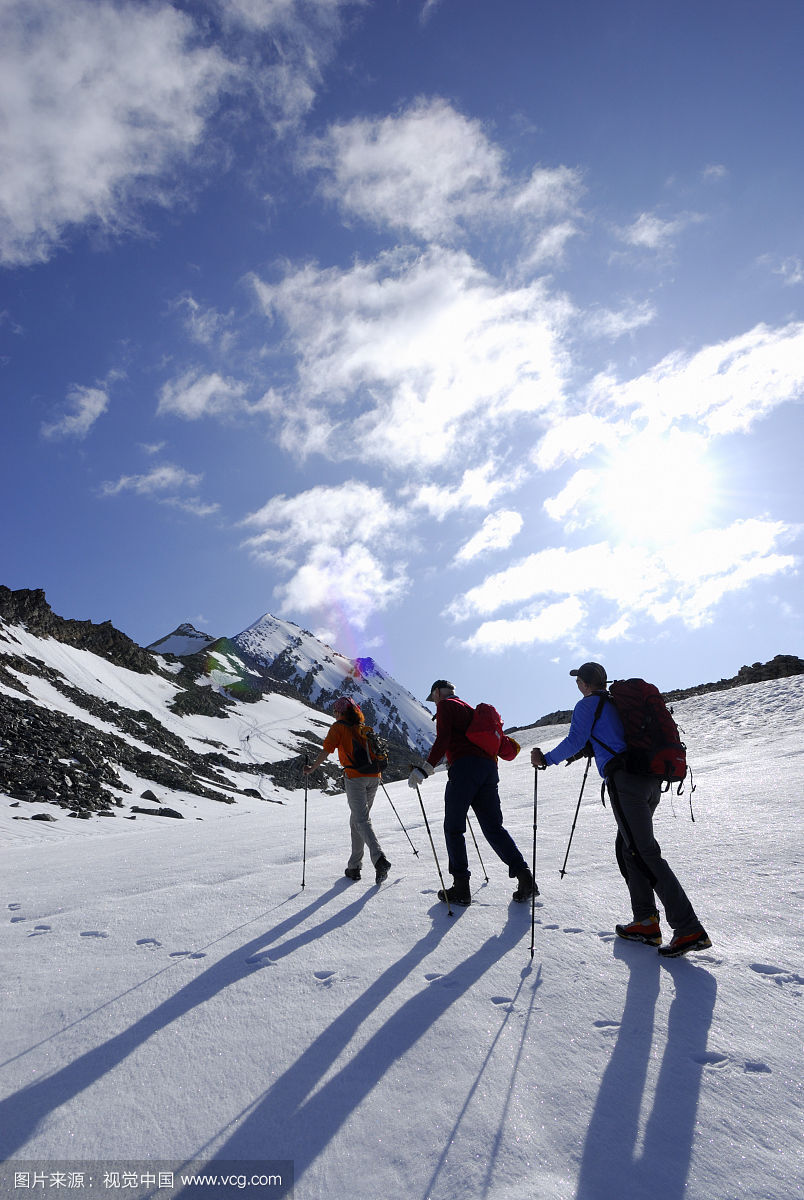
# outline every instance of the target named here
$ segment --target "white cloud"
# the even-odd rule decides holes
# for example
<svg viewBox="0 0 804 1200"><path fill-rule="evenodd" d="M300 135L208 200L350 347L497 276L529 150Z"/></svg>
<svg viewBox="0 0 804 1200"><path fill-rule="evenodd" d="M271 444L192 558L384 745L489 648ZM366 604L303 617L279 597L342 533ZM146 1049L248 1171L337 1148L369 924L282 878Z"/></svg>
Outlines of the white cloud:
<svg viewBox="0 0 804 1200"><path fill-rule="evenodd" d="M291 578L275 589L282 602L282 612L320 612L334 606L343 610L350 624L362 628L374 610L381 610L401 598L408 586L405 564L396 560L408 518L405 512L390 505L380 490L354 480L335 487L320 486L292 497L277 495L242 522L259 530L243 543L257 560L289 572Z"/></svg>
<svg viewBox="0 0 804 1200"><path fill-rule="evenodd" d="M504 473L495 460L490 460L477 467L466 469L458 485L453 487L429 483L403 489L402 494L410 497L410 503L413 508L424 508L439 521L455 510L470 508L488 508L500 494L517 489L524 477L524 471L519 467Z"/></svg>
<svg viewBox="0 0 804 1200"><path fill-rule="evenodd" d="M191 338L202 345L218 348L223 353L229 350L234 340L234 335L231 329L234 317L234 311L224 314L211 307L205 307L200 304L190 295L184 295L174 305L183 315L184 326Z"/></svg>
<svg viewBox="0 0 804 1200"><path fill-rule="evenodd" d="M580 525L587 524L586 520L579 520L577 516L594 497L601 484L601 471L583 468L575 472L558 494L545 500L543 506L548 515L555 521L563 522L565 530L575 529Z"/></svg>
<svg viewBox="0 0 804 1200"><path fill-rule="evenodd" d="M535 615L507 620L491 621L481 624L475 632L461 644L466 650L489 653L499 653L512 648L527 646L540 642L554 642L573 634L586 618L586 608L577 598L571 597L557 603L546 606Z"/></svg>
<svg viewBox="0 0 804 1200"><path fill-rule="evenodd" d="M364 0L218 0L218 8L230 57L241 65L243 80L255 92L263 112L268 117L275 132L281 135L293 132L312 107L322 84L324 69L334 56L342 31L342 14L346 9L363 7Z"/></svg>
<svg viewBox="0 0 804 1200"><path fill-rule="evenodd" d="M102 485L103 495L116 495L127 490L143 496L157 496L166 492L173 491L186 487L193 488L197 487L203 478L203 474L193 474L174 464L164 463L158 465L146 474L130 475L123 476L115 483L107 482Z"/></svg>
<svg viewBox="0 0 804 1200"><path fill-rule="evenodd" d="M312 106L341 35L341 12L363 0L219 0L214 45L209 40L209 16L204 5L177 5L161 0L146 3L91 0L4 0L0 6L0 108L6 118L0 126L0 261L13 266L46 261L75 228L86 224L115 232L139 229L143 203L170 204L181 194L177 170L190 162L203 166L225 152L230 130L221 138L213 123L224 94L236 94L240 114L255 106L267 134L281 136L294 129Z"/></svg>
<svg viewBox="0 0 804 1200"><path fill-rule="evenodd" d="M308 147L306 165L323 168L328 172L322 185L325 194L365 220L412 232L428 240L451 235L461 222L474 219L494 202L502 182L502 155L487 138L481 124L459 114L445 100L418 100L403 114L377 119L361 119L331 126L326 136Z"/></svg>
<svg viewBox="0 0 804 1200"><path fill-rule="evenodd" d="M75 385L68 394L67 399L70 405L70 410L64 413L59 420L42 426L42 432L44 436L52 439L70 437L85 438L95 423L108 410L109 398L106 388Z"/></svg>
<svg viewBox="0 0 804 1200"><path fill-rule="evenodd" d="M800 399L804 388L804 322L793 322L778 329L761 324L747 333L702 349L691 355L679 352L669 355L648 372L623 384L606 375L598 376L590 388L589 403L597 411L613 407L631 411L631 420L648 421L654 431L670 428L687 418L693 418L704 433L721 435L750 429L755 422L781 404Z"/></svg>
<svg viewBox="0 0 804 1200"><path fill-rule="evenodd" d="M798 256L789 256L781 259L773 255L763 255L757 260L762 267L769 267L773 273L780 276L786 286L796 286L804 282L804 263Z"/></svg>
<svg viewBox="0 0 804 1200"><path fill-rule="evenodd" d="M114 496L127 492L156 501L160 504L177 509L198 517L207 517L219 511L220 505L203 501L196 492L203 478L203 474L194 474L172 463L167 462L155 465L148 473L122 476L115 482L107 481L101 486L101 495Z"/></svg>
<svg viewBox="0 0 804 1200"><path fill-rule="evenodd" d="M258 510L244 518L242 525L255 527L259 532L251 536L245 544L254 551L272 561L279 555L292 561L295 549L323 543L335 547L362 538L371 543L381 541L383 545L395 544L397 532L409 520L403 511L395 508L386 500L382 490L351 479L338 486L318 486L294 496L276 495Z"/></svg>
<svg viewBox="0 0 804 1200"><path fill-rule="evenodd" d="M641 213L631 225L618 228L618 236L628 245L638 249L657 251L668 250L679 234L691 224L700 222L704 218L698 213L683 213L671 219L664 219L652 213Z"/></svg>
<svg viewBox="0 0 804 1200"><path fill-rule="evenodd" d="M797 566L794 556L781 553L778 547L792 536L792 528L783 522L755 519L737 522L724 529L710 529L686 538L682 544L651 551L643 547L602 542L577 549L549 549L529 556L501 572L495 573L454 601L448 611L456 620L487 616L504 608L531 604L553 597L596 605L611 616L599 635L603 641L618 636L638 618L647 618L659 624L673 617L693 629L710 622L724 596L739 591L755 580L789 572ZM532 629L539 630L538 614L520 611L505 619L485 623L465 644L503 646L508 636L517 644L523 644Z"/></svg>
<svg viewBox="0 0 804 1200"><path fill-rule="evenodd" d="M231 70L218 50L195 44L192 20L167 4L100 4L84 0L9 0L0 11L0 105L6 117L0 128L0 259L11 266L46 260L70 227L92 221L113 229L130 227L135 199L165 200L164 180L200 143L207 118Z"/></svg>
<svg viewBox="0 0 804 1200"><path fill-rule="evenodd" d="M247 390L246 385L241 382L225 378L215 372L205 374L198 370L190 369L176 380L166 383L161 389L157 411L159 415L174 414L188 420L194 420L210 416L228 416L242 412L254 411L260 406L249 406L245 398Z"/></svg>
<svg viewBox="0 0 804 1200"><path fill-rule="evenodd" d="M442 98L420 98L399 114L374 119L362 118L331 126L326 135L309 143L301 160L308 167L322 171L321 191L345 210L371 223L399 230L426 241L451 239L480 222L517 223L520 250L530 265L560 258L568 239L579 231L570 217L576 212L581 189L580 173L568 167L536 167L524 184L508 176L503 152L490 140L482 124L461 114Z"/></svg>
<svg viewBox="0 0 804 1200"><path fill-rule="evenodd" d="M431 466L451 459L458 444L468 454L475 444L487 455L495 433L508 432L515 413L544 414L561 403L565 360L558 337L572 310L566 300L550 295L543 281L512 289L499 284L463 253L436 248L416 257L394 253L344 271L306 267L290 273L277 286L254 281L266 314L285 321L290 346L297 354L298 391L285 406L280 436L284 448L304 455L314 449L335 458L382 459L400 469Z"/></svg>
<svg viewBox="0 0 804 1200"><path fill-rule="evenodd" d="M510 545L522 528L523 520L521 514L512 510L502 510L486 517L480 530L459 549L454 558L457 563L467 563L492 550L505 549Z"/></svg>
<svg viewBox="0 0 804 1200"><path fill-rule="evenodd" d="M614 419L610 416L602 417L589 411L562 418L545 433L534 450L532 456L534 462L541 471L555 469L567 461L584 458L598 447L613 449L622 437L625 422Z"/></svg>
<svg viewBox="0 0 804 1200"><path fill-rule="evenodd" d="M654 322L657 314L653 304L646 301L629 304L619 310L597 309L584 314L582 318L583 332L588 336L614 340Z"/></svg>
<svg viewBox="0 0 804 1200"><path fill-rule="evenodd" d="M313 547L305 563L301 565L288 582L277 587L276 592L282 602L282 612L288 614L298 612L315 613L335 607L341 610L350 625L362 630L374 612L381 611L402 598L409 586L404 566L388 568L362 543L354 543L340 550L321 545Z"/></svg>

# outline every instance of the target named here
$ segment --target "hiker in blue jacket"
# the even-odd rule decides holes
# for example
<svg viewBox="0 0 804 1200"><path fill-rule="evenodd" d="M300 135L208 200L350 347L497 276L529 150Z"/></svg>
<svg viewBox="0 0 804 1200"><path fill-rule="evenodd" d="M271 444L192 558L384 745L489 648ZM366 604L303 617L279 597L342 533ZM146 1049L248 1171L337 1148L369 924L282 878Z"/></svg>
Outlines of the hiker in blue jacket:
<svg viewBox="0 0 804 1200"><path fill-rule="evenodd" d="M625 770L623 757L626 747L622 722L614 703L608 695L606 671L599 663L589 662L571 671L583 698L575 705L568 736L546 754L538 747L531 751L532 766L542 769L586 752L593 754L599 774L604 779L617 825L615 849L618 864L628 886L634 918L633 923L615 926L619 937L659 947L659 953L668 958L711 947L711 943L679 881L662 855L653 832L653 814L660 800L661 780L658 776L634 774ZM656 898L661 902L674 933L671 941L663 947Z"/></svg>

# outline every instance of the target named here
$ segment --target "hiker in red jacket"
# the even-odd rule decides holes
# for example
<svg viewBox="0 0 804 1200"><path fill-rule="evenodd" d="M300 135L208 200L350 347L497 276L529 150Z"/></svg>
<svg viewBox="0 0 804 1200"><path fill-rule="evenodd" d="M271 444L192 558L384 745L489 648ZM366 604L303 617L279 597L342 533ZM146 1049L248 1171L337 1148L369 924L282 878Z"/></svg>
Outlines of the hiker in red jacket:
<svg viewBox="0 0 804 1200"><path fill-rule="evenodd" d="M471 903L470 876L465 841L466 824L469 807L474 811L483 834L497 855L509 867L509 876L519 882L512 899L524 902L538 891L531 872L512 837L504 827L498 790L497 759L465 736L474 711L471 706L455 696L453 685L445 680L435 680L426 701L436 703L436 739L423 767L412 768L408 784L415 788L432 773L444 756L448 764L448 780L444 795L445 808L444 829L449 871L453 878L453 887L438 893L440 899L467 906Z"/></svg>

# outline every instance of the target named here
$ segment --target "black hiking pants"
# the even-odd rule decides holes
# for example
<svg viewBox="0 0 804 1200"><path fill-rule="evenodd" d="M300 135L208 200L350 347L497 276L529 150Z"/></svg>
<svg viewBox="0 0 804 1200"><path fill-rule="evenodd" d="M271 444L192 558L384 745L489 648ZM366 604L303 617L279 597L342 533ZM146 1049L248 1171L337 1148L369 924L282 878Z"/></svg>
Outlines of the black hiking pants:
<svg viewBox="0 0 804 1200"><path fill-rule="evenodd" d="M683 888L662 854L653 832L653 815L659 803L662 781L655 777L635 775L620 769L607 776L606 784L618 829L615 845L617 861L629 889L634 919L639 922L658 912L656 898L661 902L668 922L676 934L684 935L699 929L700 923Z"/></svg>
<svg viewBox="0 0 804 1200"><path fill-rule="evenodd" d="M456 878L470 876L465 841L466 823L469 807L474 811L484 837L501 860L508 866L510 877L514 878L527 869L525 861L515 842L504 826L498 790L498 772L495 760L476 756L458 758L449 768L445 796L444 833L449 862L448 871Z"/></svg>

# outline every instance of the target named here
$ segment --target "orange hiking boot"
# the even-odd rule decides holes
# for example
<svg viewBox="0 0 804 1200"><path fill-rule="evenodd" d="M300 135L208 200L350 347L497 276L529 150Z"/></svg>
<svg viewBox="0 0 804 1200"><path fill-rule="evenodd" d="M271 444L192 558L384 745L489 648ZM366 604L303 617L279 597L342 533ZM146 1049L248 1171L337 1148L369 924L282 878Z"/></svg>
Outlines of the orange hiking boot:
<svg viewBox="0 0 804 1200"><path fill-rule="evenodd" d="M676 957L684 955L692 951L697 951L709 948L713 944L703 928L699 929L687 935L674 935L668 944L659 948L659 954L665 957Z"/></svg>
<svg viewBox="0 0 804 1200"><path fill-rule="evenodd" d="M658 914L655 914L651 917L625 925L616 924L615 929L618 936L626 940L630 940L644 943L648 945L659 947L662 940Z"/></svg>

